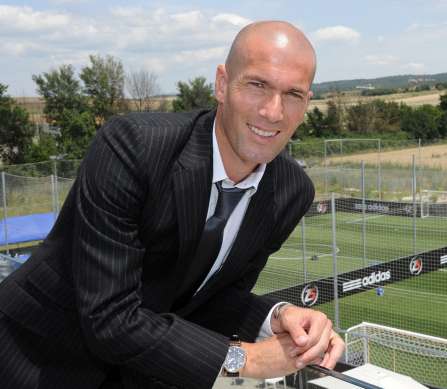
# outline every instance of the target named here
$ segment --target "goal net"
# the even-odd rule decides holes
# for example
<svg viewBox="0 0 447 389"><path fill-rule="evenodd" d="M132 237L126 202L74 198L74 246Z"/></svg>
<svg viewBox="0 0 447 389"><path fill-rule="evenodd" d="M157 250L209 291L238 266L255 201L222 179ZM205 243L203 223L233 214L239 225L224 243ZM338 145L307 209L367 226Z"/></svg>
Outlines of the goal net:
<svg viewBox="0 0 447 389"><path fill-rule="evenodd" d="M431 190L422 190L420 196L420 217L423 218L430 216L430 204L447 204L447 191Z"/></svg>
<svg viewBox="0 0 447 389"><path fill-rule="evenodd" d="M354 366L358 366L369 363L415 378L419 382L440 387L445 387L447 383L447 339L440 338L381 325L364 322L347 330L345 335L346 347L346 363Z"/></svg>

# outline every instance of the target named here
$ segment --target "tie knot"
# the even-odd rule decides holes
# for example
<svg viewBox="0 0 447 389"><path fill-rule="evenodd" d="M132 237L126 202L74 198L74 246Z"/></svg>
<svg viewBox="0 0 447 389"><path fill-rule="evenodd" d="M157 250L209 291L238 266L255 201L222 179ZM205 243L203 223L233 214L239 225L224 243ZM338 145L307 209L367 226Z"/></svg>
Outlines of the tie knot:
<svg viewBox="0 0 447 389"><path fill-rule="evenodd" d="M217 190L218 188L219 193L225 192L226 193L244 193L246 189L243 189L235 187L230 187L224 188L222 185L222 181L218 181L217 183L216 181Z"/></svg>
<svg viewBox="0 0 447 389"><path fill-rule="evenodd" d="M232 188L224 188L221 181L216 183L219 194L214 215L214 216L222 218L227 220L236 206L239 202L246 190L234 187Z"/></svg>

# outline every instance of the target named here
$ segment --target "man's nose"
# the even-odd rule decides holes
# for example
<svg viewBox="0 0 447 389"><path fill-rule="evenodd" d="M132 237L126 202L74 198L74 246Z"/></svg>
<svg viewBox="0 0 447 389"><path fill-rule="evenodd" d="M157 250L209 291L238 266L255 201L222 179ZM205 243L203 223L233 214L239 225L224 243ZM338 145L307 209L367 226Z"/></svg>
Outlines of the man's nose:
<svg viewBox="0 0 447 389"><path fill-rule="evenodd" d="M259 111L259 114L267 119L271 122L277 122L283 120L283 107L281 95L276 93L271 96L269 96L263 104Z"/></svg>

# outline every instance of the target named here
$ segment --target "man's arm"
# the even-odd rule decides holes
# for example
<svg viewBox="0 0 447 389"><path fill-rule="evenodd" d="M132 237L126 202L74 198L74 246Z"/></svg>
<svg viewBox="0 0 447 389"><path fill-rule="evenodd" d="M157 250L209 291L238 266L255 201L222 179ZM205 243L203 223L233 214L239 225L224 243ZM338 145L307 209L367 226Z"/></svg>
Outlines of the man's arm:
<svg viewBox="0 0 447 389"><path fill-rule="evenodd" d="M139 238L138 223L145 196L143 172L153 167L146 165L148 150L142 146L149 141L143 137L150 135L136 129L127 119L114 118L99 132L82 165L74 187L76 202L73 222L75 226L72 251L72 264L74 288L83 335L91 352L107 363L124 366L175 385L198 388L209 388L219 371L228 349L228 342L226 337L170 314L157 314L141 306L141 279L145 249Z"/></svg>

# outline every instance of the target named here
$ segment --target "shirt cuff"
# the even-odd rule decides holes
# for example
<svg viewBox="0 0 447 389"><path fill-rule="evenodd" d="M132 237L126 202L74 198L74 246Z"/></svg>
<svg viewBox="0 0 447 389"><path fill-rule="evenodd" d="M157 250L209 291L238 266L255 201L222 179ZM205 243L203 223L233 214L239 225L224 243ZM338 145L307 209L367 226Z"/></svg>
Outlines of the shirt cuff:
<svg viewBox="0 0 447 389"><path fill-rule="evenodd" d="M271 308L262 325L257 336L256 341L260 341L266 338L273 336L274 334L271 327L271 317L275 308L279 305L286 303L287 302L278 302Z"/></svg>

